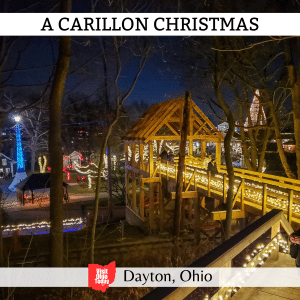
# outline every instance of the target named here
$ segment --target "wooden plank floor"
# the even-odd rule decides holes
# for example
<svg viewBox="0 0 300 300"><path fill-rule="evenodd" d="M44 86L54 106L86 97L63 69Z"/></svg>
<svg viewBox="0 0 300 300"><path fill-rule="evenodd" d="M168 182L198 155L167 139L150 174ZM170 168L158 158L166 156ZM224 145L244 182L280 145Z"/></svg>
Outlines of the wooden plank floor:
<svg viewBox="0 0 300 300"><path fill-rule="evenodd" d="M286 300L284 299L299 300L300 298L300 288L290 287L284 287L252 288L243 288L236 293L232 298L235 300L241 300L239 299L248 300L253 300L251 299L260 300ZM291 258L288 254L279 253L279 257L278 261L274 261L268 260L264 265L264 267L279 267L290 268L288 267L295 268L295 260Z"/></svg>

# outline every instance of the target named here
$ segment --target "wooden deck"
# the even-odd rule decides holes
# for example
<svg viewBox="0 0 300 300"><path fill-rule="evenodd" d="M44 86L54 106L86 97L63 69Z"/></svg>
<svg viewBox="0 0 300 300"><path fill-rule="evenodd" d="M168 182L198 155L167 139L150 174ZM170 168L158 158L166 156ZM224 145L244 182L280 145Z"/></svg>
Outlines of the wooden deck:
<svg viewBox="0 0 300 300"><path fill-rule="evenodd" d="M300 288L292 287L285 287L251 288L243 288L238 291L232 298L234 300L241 300L239 299L248 300L253 300L251 299L260 300L286 300L284 299L299 300L300 298ZM265 263L263 267L267 267L278 268L282 267L287 268L292 267L290 268L295 268L295 260L291 258L289 254L279 253L279 258L277 261L269 260Z"/></svg>

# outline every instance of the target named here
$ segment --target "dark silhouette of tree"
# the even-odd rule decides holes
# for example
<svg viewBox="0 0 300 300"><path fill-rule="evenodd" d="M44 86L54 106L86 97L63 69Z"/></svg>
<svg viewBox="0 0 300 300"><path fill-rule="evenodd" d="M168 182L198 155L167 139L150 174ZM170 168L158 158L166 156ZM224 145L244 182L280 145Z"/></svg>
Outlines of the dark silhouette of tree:
<svg viewBox="0 0 300 300"><path fill-rule="evenodd" d="M49 148L51 172L50 205L50 213L51 231L50 233L51 249L50 253L51 257L51 267L63 267L63 187L63 159L61 135L61 106L64 89L68 71L71 52L71 37L66 37L64 36L59 38L59 53L52 86L49 98ZM71 11L71 0L62 0L61 3L60 11L66 13Z"/></svg>

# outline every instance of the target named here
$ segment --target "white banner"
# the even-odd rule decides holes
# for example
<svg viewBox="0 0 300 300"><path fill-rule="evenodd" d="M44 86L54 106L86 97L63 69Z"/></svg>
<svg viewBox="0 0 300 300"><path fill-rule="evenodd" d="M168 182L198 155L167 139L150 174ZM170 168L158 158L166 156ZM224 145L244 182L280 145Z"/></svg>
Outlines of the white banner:
<svg viewBox="0 0 300 300"><path fill-rule="evenodd" d="M248 36L287 36L300 35L300 18L298 13L220 13L216 14L206 13L135 13L131 14L123 13L73 13L69 14L55 13L2 13L0 19L0 36L65 36L69 35L74 36L116 36L212 36L216 35L223 36L243 35Z"/></svg>
<svg viewBox="0 0 300 300"><path fill-rule="evenodd" d="M204 287L222 287L226 286L231 287L300 287L300 268L197 268L117 268L114 282L109 284L110 287ZM0 268L0 287L88 287L88 268Z"/></svg>

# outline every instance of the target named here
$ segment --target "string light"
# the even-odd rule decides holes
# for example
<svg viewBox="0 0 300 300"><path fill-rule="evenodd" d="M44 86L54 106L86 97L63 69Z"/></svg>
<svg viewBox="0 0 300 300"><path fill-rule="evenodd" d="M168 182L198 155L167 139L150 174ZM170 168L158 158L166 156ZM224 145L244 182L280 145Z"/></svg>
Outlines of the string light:
<svg viewBox="0 0 300 300"><path fill-rule="evenodd" d="M31 234L36 230L35 234L40 232L38 231L42 229L44 229L43 233L46 231L50 231L50 226L51 228L50 222L44 221L40 222L36 222L29 224L7 225L2 227L3 229L3 236L11 236L14 231L18 231L23 235ZM63 225L64 231L66 231L72 227L74 230L74 226L77 230L81 229L85 227L85 222L83 218L70 218L72 219L67 219L63 220Z"/></svg>
<svg viewBox="0 0 300 300"><path fill-rule="evenodd" d="M17 151L17 168L18 172L24 172L24 159L22 145L21 137L21 133L20 124L18 123L15 126L16 139ZM15 117L15 120L18 122L20 121L20 117Z"/></svg>
<svg viewBox="0 0 300 300"><path fill-rule="evenodd" d="M44 156L40 156L38 159L38 161L40 169L40 173L44 173L46 172L47 162L48 164L47 159L47 158L44 154ZM43 162L42 164L42 160L43 158Z"/></svg>
<svg viewBox="0 0 300 300"><path fill-rule="evenodd" d="M187 160L184 175L188 181L192 176L195 171L195 178L198 186L205 188L209 187L208 186L208 180L207 171L202 169L202 163L195 160ZM268 194L266 197L267 204L275 208L287 211L289 203L288 198L288 193L276 189L268 186L267 188ZM263 185L255 183L244 182L244 196L250 204L251 203L261 206L263 199ZM210 179L210 187L214 193L223 194L223 176L218 174ZM168 171L168 175L175 178L175 165L169 165L168 168L166 164L161 163L158 167L161 173L166 175ZM300 204L293 202L292 207L293 214L300 218ZM238 187L241 182L241 180L236 179L233 189L235 194L238 190ZM229 186L227 180L225 183L225 194L227 191ZM293 198L296 199L300 199L299 195L294 193ZM274 181L274 185L279 185L278 181Z"/></svg>
<svg viewBox="0 0 300 300"><path fill-rule="evenodd" d="M263 108L260 102L260 94L259 90L256 90L252 103L250 107L250 115L252 126L256 126L258 123L259 121L259 125L265 125L266 123L266 116ZM248 116L244 124L245 129L243 130L248 131L247 127L249 127L249 123ZM260 109L261 111L260 119L258 120Z"/></svg>
<svg viewBox="0 0 300 300"><path fill-rule="evenodd" d="M249 268L249 272L246 271L246 275L250 275L250 274L255 271L256 266L260 267L264 264L271 254L272 252L276 250L278 246L282 247L284 253L287 253L289 248L288 243L282 236L279 232L268 245L260 244L257 245L250 255L245 256L245 262L243 265L244 268ZM225 289L225 297L227 298L233 293L235 293L242 287L243 281L240 273L238 273L238 279L240 282L240 286L234 287L230 285L230 282L224 283L222 284ZM221 295L218 294L219 292L224 292L224 288L222 291L221 290L211 297L210 299L215 300L220 299ZM207 294L202 300L209 300L209 297Z"/></svg>

